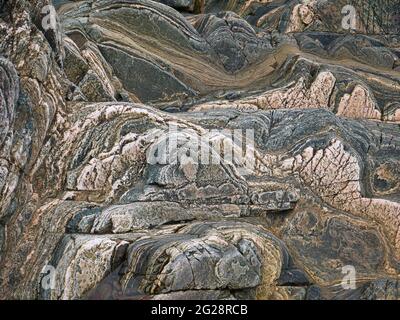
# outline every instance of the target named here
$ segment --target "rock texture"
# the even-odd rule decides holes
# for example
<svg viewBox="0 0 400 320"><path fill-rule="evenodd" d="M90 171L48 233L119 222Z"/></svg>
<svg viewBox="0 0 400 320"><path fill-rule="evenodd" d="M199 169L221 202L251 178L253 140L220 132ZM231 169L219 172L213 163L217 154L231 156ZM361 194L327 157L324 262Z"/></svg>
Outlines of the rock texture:
<svg viewBox="0 0 400 320"><path fill-rule="evenodd" d="M353 0L357 22L353 31L343 29L341 11L348 1L326 0L298 1L230 1L196 0L191 1L109 0L54 1L58 15L52 28L45 27L50 0L0 0L0 299L399 299L400 245L400 40L395 17L385 24L377 18L371 23L365 9L378 17L384 16L375 5L369 9ZM206 162L190 146L197 135L207 139ZM356 273L354 286L348 289L343 283L349 265ZM392 0L381 4L379 9L390 13ZM232 150L240 159L227 156L226 150ZM174 142L179 149L162 148Z"/></svg>

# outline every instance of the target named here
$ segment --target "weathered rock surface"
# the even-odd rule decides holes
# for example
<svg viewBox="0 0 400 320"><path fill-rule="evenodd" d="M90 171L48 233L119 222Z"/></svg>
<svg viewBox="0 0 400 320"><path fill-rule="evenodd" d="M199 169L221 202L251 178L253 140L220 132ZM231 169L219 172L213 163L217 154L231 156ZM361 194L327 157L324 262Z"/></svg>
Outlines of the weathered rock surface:
<svg viewBox="0 0 400 320"><path fill-rule="evenodd" d="M400 35L376 19L372 26L358 1L352 1L357 13L354 31L343 30L341 11L348 1L224 1L204 0L183 1L117 0L53 1L59 15L50 29L44 26L49 0L0 0L0 299L399 299L400 245ZM342 285L349 268L355 272L355 286ZM193 147L194 137L206 139ZM391 11L389 1L379 9ZM229 150L240 157L226 156Z"/></svg>

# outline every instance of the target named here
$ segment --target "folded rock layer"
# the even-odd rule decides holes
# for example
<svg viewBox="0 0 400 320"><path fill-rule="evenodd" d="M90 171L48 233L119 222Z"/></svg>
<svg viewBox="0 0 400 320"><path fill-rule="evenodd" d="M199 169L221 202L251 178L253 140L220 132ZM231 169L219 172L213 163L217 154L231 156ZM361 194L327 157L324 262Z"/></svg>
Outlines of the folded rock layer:
<svg viewBox="0 0 400 320"><path fill-rule="evenodd" d="M10 0L0 2L0 298L7 299L399 299L400 241L400 39L393 1L380 1L380 6L351 1L354 23L349 31L345 23L347 1L320 0L304 1L216 1L86 0L82 1Z"/></svg>

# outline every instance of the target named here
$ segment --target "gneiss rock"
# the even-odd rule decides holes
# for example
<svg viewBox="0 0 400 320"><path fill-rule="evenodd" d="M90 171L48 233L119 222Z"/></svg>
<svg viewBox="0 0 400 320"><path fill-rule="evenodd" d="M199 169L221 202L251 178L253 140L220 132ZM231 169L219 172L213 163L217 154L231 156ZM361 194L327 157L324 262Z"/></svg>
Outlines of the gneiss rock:
<svg viewBox="0 0 400 320"><path fill-rule="evenodd" d="M400 271L400 169L400 87L398 34L386 35L378 18L373 23L362 13L353 31L343 30L341 10L347 1L188 1L112 0L56 1L58 13L54 28L46 29L42 23L49 0L0 0L0 298L5 299L386 299L399 299L397 276ZM354 270L355 289L342 286L347 270ZM197 146L194 139L201 137L203 143ZM167 310L180 316L182 310ZM176 142L176 148L162 148ZM168 311L158 308L157 315Z"/></svg>

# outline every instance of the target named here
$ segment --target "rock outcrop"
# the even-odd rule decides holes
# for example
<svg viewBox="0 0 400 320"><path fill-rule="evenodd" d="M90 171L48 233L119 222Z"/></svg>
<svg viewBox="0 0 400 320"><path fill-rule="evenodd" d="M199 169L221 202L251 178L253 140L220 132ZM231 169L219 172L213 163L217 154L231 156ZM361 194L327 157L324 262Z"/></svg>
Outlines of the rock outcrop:
<svg viewBox="0 0 400 320"><path fill-rule="evenodd" d="M353 2L357 22L353 30L342 29L342 9L348 1L319 0L307 1L216 1L86 0L82 1L11 0L0 3L0 299L395 299L399 299L400 247L400 35L376 18L372 27L357 0ZM390 12L390 0L379 9Z"/></svg>

